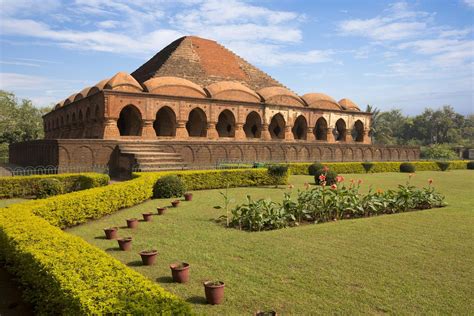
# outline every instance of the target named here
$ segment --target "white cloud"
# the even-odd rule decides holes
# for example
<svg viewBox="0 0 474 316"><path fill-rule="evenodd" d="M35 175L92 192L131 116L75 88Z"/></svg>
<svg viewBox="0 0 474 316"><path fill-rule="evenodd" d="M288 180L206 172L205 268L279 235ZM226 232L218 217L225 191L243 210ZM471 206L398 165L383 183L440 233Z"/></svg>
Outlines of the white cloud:
<svg viewBox="0 0 474 316"><path fill-rule="evenodd" d="M463 0L464 4L470 7L470 8L474 8L474 0Z"/></svg>

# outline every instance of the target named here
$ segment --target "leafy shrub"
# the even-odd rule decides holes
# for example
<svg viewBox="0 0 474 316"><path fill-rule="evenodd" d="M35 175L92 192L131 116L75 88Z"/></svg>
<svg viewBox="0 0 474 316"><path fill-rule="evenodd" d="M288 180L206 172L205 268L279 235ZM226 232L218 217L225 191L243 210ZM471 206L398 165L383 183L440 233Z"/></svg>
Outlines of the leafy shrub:
<svg viewBox="0 0 474 316"><path fill-rule="evenodd" d="M436 163L441 171L445 171L449 168L450 164L450 162L446 161L440 161L436 162Z"/></svg>
<svg viewBox="0 0 474 316"><path fill-rule="evenodd" d="M327 170L321 169L317 171L314 178L317 185L321 185L323 181L320 180L320 176L323 175L325 176L325 180L324 181L326 185L331 185L336 183L336 178L338 175L335 171L331 170Z"/></svg>
<svg viewBox="0 0 474 316"><path fill-rule="evenodd" d="M409 184L399 186L397 190L391 190L374 192L370 191L364 195L359 192L360 182L353 182L347 187L339 182L330 188L322 186L308 190L298 191L296 202L292 200L289 194L285 194L283 201L279 203L264 199L253 201L249 195L246 203L236 206L231 212L230 226L245 230L254 231L269 230L298 225L303 222L310 222L317 223L350 218L366 217L374 215L395 213L418 209L425 209L444 206L444 196L435 191L431 184L427 187L419 189Z"/></svg>
<svg viewBox="0 0 474 316"><path fill-rule="evenodd" d="M154 186L153 191L153 198L163 198L180 197L185 193L186 189L183 183L180 178L175 175L168 175L170 176L165 176L157 180Z"/></svg>
<svg viewBox="0 0 474 316"><path fill-rule="evenodd" d="M312 163L314 164L309 165L308 170L308 174L313 176L317 174L315 173L319 170L323 169L324 165L318 162Z"/></svg>
<svg viewBox="0 0 474 316"><path fill-rule="evenodd" d="M374 163L370 162L363 162L362 165L364 169L366 172L367 173L374 167Z"/></svg>
<svg viewBox="0 0 474 316"><path fill-rule="evenodd" d="M440 159L451 160L458 159L459 157L457 153L448 145L444 144L435 144L430 146L424 147L422 147L420 153L420 157L424 159Z"/></svg>
<svg viewBox="0 0 474 316"><path fill-rule="evenodd" d="M411 163L401 163L399 169L400 167L400 172L410 173L414 173L416 169L414 165Z"/></svg>
<svg viewBox="0 0 474 316"><path fill-rule="evenodd" d="M270 177L274 179L274 184L277 185L281 183L282 181L286 182L285 179L287 179L289 175L288 170L288 165L280 164L276 164L278 165L272 165L268 166L268 173Z"/></svg>
<svg viewBox="0 0 474 316"><path fill-rule="evenodd" d="M36 197L39 198L45 198L56 195L62 194L64 189L62 184L58 179L50 178L48 179L42 179L38 182L36 190Z"/></svg>
<svg viewBox="0 0 474 316"><path fill-rule="evenodd" d="M472 170L474 170L474 161L469 161L467 164L467 169Z"/></svg>
<svg viewBox="0 0 474 316"><path fill-rule="evenodd" d="M95 173L83 173L81 174L71 174L49 175L18 176L10 177L0 177L0 198L28 197L37 195L38 182L44 179L57 179L63 184L63 193L67 193L80 190L103 186L107 185L110 179L108 175Z"/></svg>
<svg viewBox="0 0 474 316"><path fill-rule="evenodd" d="M60 314L65 315L83 315L126 314L138 315L149 314L181 315L191 313L189 306L179 298L166 291L157 284L80 238L64 232L31 213L31 207L17 204L5 209L0 209L0 259L11 273L16 275L25 289L24 294L26 300L35 304L35 314L46 315Z"/></svg>

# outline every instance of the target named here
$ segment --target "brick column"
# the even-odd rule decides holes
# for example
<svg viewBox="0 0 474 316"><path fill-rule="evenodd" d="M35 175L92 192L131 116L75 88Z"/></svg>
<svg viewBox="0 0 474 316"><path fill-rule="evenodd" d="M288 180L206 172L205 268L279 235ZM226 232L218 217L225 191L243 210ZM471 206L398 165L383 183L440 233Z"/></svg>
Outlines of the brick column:
<svg viewBox="0 0 474 316"><path fill-rule="evenodd" d="M371 144L371 137L369 135L370 129L364 129L363 134L363 144Z"/></svg>
<svg viewBox="0 0 474 316"><path fill-rule="evenodd" d="M242 123L236 123L235 128L235 139L238 140L246 140L246 137L245 132L243 128L244 124Z"/></svg>
<svg viewBox="0 0 474 316"><path fill-rule="evenodd" d="M120 137L120 133L118 128L117 125L117 119L106 119L105 122L104 127L103 138L106 139L115 139Z"/></svg>
<svg viewBox="0 0 474 316"><path fill-rule="evenodd" d="M261 138L261 139L266 140L271 140L271 136L269 130L269 125L265 123L262 125Z"/></svg>
<svg viewBox="0 0 474 316"><path fill-rule="evenodd" d="M307 133L306 140L309 141L315 141L316 139L315 135L314 134L314 129L312 127L308 127L307 129Z"/></svg>
<svg viewBox="0 0 474 316"><path fill-rule="evenodd" d="M216 128L216 122L208 122L207 127L207 138L210 139L218 139L219 137Z"/></svg>
<svg viewBox="0 0 474 316"><path fill-rule="evenodd" d="M327 137L327 142L330 143L335 143L335 138L333 132L334 129L332 128L328 128L326 129Z"/></svg>
<svg viewBox="0 0 474 316"><path fill-rule="evenodd" d="M293 141L294 140L294 136L292 132L292 126L287 126L289 125L285 126L285 140L289 141Z"/></svg>
<svg viewBox="0 0 474 316"><path fill-rule="evenodd" d="M152 139L156 138L156 133L153 127L153 120L144 120L142 124L142 137L146 139Z"/></svg>
<svg viewBox="0 0 474 316"><path fill-rule="evenodd" d="M186 139L189 137L188 132L186 128L186 125L187 121L185 120L179 120L177 121L176 134L176 139Z"/></svg>

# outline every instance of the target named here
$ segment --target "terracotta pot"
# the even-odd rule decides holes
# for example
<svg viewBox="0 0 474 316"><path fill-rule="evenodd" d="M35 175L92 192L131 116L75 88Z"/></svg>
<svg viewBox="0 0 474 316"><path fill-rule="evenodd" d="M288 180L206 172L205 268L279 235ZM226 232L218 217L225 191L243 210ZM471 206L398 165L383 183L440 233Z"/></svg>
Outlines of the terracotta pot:
<svg viewBox="0 0 474 316"><path fill-rule="evenodd" d="M110 228L105 228L104 230L106 238L107 239L116 239L118 236L118 227L108 227Z"/></svg>
<svg viewBox="0 0 474 316"><path fill-rule="evenodd" d="M132 237L125 237L123 238L118 238L117 240L119 247L122 251L127 251L131 250L132 246Z"/></svg>
<svg viewBox="0 0 474 316"><path fill-rule="evenodd" d="M149 222L153 221L152 220L152 215L154 215L150 212L148 213L143 213L142 215L144 219L144 221Z"/></svg>
<svg viewBox="0 0 474 316"><path fill-rule="evenodd" d="M171 264L170 267L172 274L173 281L179 283L184 283L188 282L189 278L189 264L184 262L180 263Z"/></svg>
<svg viewBox="0 0 474 316"><path fill-rule="evenodd" d="M223 300L224 296L224 289L225 285L223 281L218 281L218 284L213 284L216 282L208 281L204 283L205 293L206 299L209 304L216 305L221 304Z"/></svg>
<svg viewBox="0 0 474 316"><path fill-rule="evenodd" d="M158 214L159 215L163 215L165 212L167 208L165 207L160 207L162 208L157 208Z"/></svg>
<svg viewBox="0 0 474 316"><path fill-rule="evenodd" d="M185 193L184 195L185 201L192 201L193 195L192 193Z"/></svg>
<svg viewBox="0 0 474 316"><path fill-rule="evenodd" d="M173 207L178 207L178 206L180 202L179 200L174 200L176 201L172 201L171 203Z"/></svg>
<svg viewBox="0 0 474 316"><path fill-rule="evenodd" d="M157 250L154 250L150 251L143 251L139 253L142 259L143 265L152 265L155 263L157 254L158 254Z"/></svg>
<svg viewBox="0 0 474 316"><path fill-rule="evenodd" d="M125 220L127 221L127 226L128 228L132 228L133 229L138 227L138 219L136 218L133 218Z"/></svg>

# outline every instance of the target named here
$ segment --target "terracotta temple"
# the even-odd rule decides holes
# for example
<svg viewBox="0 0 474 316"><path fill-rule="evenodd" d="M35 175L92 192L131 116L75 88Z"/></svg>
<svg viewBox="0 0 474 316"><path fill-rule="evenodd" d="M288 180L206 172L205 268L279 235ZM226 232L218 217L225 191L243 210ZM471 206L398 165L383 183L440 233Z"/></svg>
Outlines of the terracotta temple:
<svg viewBox="0 0 474 316"><path fill-rule="evenodd" d="M129 170L133 166L151 170L213 165L222 162L293 161L331 161L414 160L420 156L417 147L389 147L373 146L368 134L371 122L371 114L364 112L348 98L337 100L320 92L310 92L300 96L248 62L214 41L187 35L171 43L132 73L120 72L59 102L52 111L44 116L45 140L15 144L10 147L11 162L23 165L108 165L113 169Z"/></svg>

